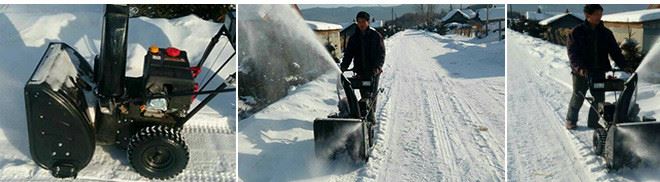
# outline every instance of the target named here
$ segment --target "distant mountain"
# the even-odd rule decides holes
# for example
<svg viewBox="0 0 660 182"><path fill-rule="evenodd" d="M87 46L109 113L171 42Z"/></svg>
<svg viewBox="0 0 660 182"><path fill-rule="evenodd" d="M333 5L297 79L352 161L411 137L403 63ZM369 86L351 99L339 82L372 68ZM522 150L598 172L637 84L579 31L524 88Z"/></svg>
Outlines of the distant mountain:
<svg viewBox="0 0 660 182"><path fill-rule="evenodd" d="M340 24L343 23L352 22L356 15L360 11L365 11L369 13L372 18L379 20L392 20L392 8L396 16L400 16L406 13L411 13L415 12L418 5L406 4L408 5L402 5L390 7L347 7L325 8L313 8L305 9L301 10L303 17L307 20L321 21L324 22ZM440 12L443 10L448 11L449 5L437 5L436 12ZM459 8L459 5L451 5L455 8ZM468 7L464 5L463 7Z"/></svg>
<svg viewBox="0 0 660 182"><path fill-rule="evenodd" d="M548 4L514 4L506 6L511 7L508 11L518 12L522 14L527 11L536 11L540 7L542 12L564 12L567 8L570 12L577 13L582 13L584 5L582 4L566 4L562 5ZM626 11L631 11L636 10L645 9L649 6L646 4L631 4L627 5L617 4L603 4L604 14L608 14Z"/></svg>

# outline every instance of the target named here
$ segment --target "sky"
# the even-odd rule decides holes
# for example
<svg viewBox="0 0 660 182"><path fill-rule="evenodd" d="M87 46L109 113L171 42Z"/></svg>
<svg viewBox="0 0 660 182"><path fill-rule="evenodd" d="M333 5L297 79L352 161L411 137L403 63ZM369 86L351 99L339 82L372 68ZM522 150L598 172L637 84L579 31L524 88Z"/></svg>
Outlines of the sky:
<svg viewBox="0 0 660 182"><path fill-rule="evenodd" d="M386 7L397 6L401 4L298 4L299 8L302 9L306 9L318 7L325 8L348 7L370 7L377 6Z"/></svg>
<svg viewBox="0 0 660 182"><path fill-rule="evenodd" d="M513 10L514 11L519 12L532 11L536 11L540 7L542 11L549 12L564 12L567 8L571 12L577 13L581 13L584 6L583 4L572 4L568 5L566 4L562 5L558 4L514 4L510 5L506 5L510 7L509 11ZM635 10L646 9L648 5L646 4L628 4L624 5L620 4L603 4L604 14L608 14L612 13Z"/></svg>

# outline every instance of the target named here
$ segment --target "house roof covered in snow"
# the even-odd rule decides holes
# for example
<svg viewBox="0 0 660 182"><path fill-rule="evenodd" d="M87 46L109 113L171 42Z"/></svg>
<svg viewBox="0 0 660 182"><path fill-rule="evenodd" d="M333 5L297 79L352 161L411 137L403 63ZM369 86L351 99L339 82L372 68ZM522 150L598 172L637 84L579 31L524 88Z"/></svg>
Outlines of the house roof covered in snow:
<svg viewBox="0 0 660 182"><path fill-rule="evenodd" d="M323 22L306 20L306 22L311 29L316 30L339 30L343 28L341 25L329 23Z"/></svg>
<svg viewBox="0 0 660 182"><path fill-rule="evenodd" d="M579 16L577 16L571 13L560 13L562 14L558 14L549 18L547 18L539 22L539 25L544 25L544 26L549 24L566 16L572 16L579 19L583 19Z"/></svg>
<svg viewBox="0 0 660 182"><path fill-rule="evenodd" d="M503 19L505 18L505 8L503 7L497 7L495 8L489 8L488 10L486 8L478 9L477 11L481 20L486 20L487 16L486 17L488 11L488 17L490 20Z"/></svg>
<svg viewBox="0 0 660 182"><path fill-rule="evenodd" d="M476 13L470 9L455 9L453 10L452 10L445 16L441 19L443 22L448 20L456 14L459 13L463 16L468 19L471 19L475 17L476 15Z"/></svg>
<svg viewBox="0 0 660 182"><path fill-rule="evenodd" d="M525 15L525 18L528 20L540 21L548 18L552 16L553 16L553 14L545 13L539 13L535 11L527 11Z"/></svg>
<svg viewBox="0 0 660 182"><path fill-rule="evenodd" d="M645 10L630 11L604 15L601 20L607 22L631 22L635 23L642 22L657 20L660 20L660 9L643 9Z"/></svg>

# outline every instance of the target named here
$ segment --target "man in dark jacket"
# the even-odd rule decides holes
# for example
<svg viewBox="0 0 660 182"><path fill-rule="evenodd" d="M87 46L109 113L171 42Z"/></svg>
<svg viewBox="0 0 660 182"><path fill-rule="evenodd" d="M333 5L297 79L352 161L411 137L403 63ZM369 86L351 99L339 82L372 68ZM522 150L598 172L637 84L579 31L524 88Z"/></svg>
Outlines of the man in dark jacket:
<svg viewBox="0 0 660 182"><path fill-rule="evenodd" d="M378 75L382 70L382 66L384 63L385 53L385 49L382 35L369 26L370 15L363 11L362 11L357 14L356 19L358 30L349 38L347 46L344 51L344 55L341 64L341 69L346 71L352 62L353 64L353 71L361 76L363 75L367 76Z"/></svg>
<svg viewBox="0 0 660 182"><path fill-rule="evenodd" d="M626 69L624 58L618 45L611 31L603 25L601 19L603 12L603 8L597 4L589 4L584 6L585 22L574 27L569 38L568 47L568 54L572 70L573 90L573 94L571 98L566 118L566 129L577 129L577 122L579 111L583 103L587 89L594 98L593 106L604 101L604 92L589 89L589 81L601 81L605 79L605 73L612 70L608 56L611 57L618 67ZM590 107L587 126L590 128L596 127L598 119L598 113Z"/></svg>
<svg viewBox="0 0 660 182"><path fill-rule="evenodd" d="M362 10L356 15L357 28L358 30L349 38L340 67L342 71L348 70L348 67L353 63L353 72L357 74L360 78L372 78L376 88L378 88L379 75L382 71L382 67L384 63L385 53L385 49L382 35L369 26L370 15ZM367 97L371 95L373 90L360 89L360 93L361 97ZM375 122L375 117L370 113L369 119Z"/></svg>

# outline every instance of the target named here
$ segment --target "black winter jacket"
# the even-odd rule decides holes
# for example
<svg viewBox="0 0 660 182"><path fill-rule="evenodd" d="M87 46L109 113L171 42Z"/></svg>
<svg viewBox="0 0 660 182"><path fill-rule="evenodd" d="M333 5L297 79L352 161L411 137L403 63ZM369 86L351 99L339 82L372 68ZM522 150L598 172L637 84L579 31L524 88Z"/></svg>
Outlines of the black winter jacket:
<svg viewBox="0 0 660 182"><path fill-rule="evenodd" d="M381 68L384 63L385 53L385 48L382 35L370 27L363 33L358 30L349 38L347 46L344 51L344 55L340 67L347 70L351 63L353 63L353 70L358 74L370 74L377 68Z"/></svg>
<svg viewBox="0 0 660 182"><path fill-rule="evenodd" d="M595 28L592 28L586 20L584 23L580 24L573 28L567 46L570 63L572 69L572 73L576 73L578 69L585 69L589 72L594 73L599 73L609 71L612 69L608 56L609 55L619 68L626 68L626 63L619 47L611 31L604 26L602 22L598 24Z"/></svg>

